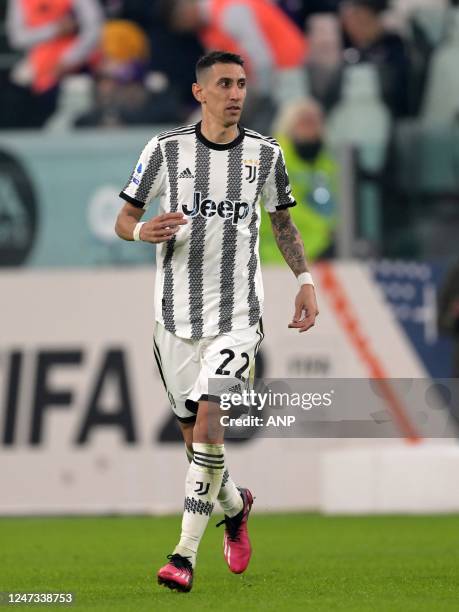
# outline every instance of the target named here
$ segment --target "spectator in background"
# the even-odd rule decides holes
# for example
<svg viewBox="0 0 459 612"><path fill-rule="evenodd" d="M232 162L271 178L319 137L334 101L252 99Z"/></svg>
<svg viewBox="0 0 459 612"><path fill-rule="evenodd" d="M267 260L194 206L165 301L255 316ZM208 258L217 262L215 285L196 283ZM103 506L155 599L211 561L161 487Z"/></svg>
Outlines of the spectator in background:
<svg viewBox="0 0 459 612"><path fill-rule="evenodd" d="M94 108L76 120L76 127L118 127L132 125L163 123L173 123L181 120L177 99L168 88L154 93L148 90L145 83L150 57L150 48L147 36L137 24L124 20L113 20L106 23L103 29L100 59L94 72L95 79L94 90Z"/></svg>
<svg viewBox="0 0 459 612"><path fill-rule="evenodd" d="M13 48L27 50L27 55L13 70L10 77L12 86L7 93L8 104L5 111L11 113L9 127L41 127L53 113L56 107L59 82L64 75L82 68L92 60L98 43L103 17L97 0L9 0L6 26L9 40Z"/></svg>
<svg viewBox="0 0 459 612"><path fill-rule="evenodd" d="M342 38L339 21L336 15L330 13L311 16L307 23L307 30L310 49L308 61L306 66L307 80L309 84L310 94L314 99L318 100L327 112L339 101L341 93L342 71Z"/></svg>
<svg viewBox="0 0 459 612"><path fill-rule="evenodd" d="M149 38L152 51L149 70L163 73L173 85L175 94L179 97L180 105L186 108L185 116L196 107L196 102L191 90L192 78L197 60L205 53L194 32L175 32L164 26L158 12L162 0L102 0L108 19L125 19L135 22L143 28Z"/></svg>
<svg viewBox="0 0 459 612"><path fill-rule="evenodd" d="M118 19L122 19L134 22L143 27L144 31L149 31L153 25L155 20L155 4L156 0L99 0L104 9L107 20Z"/></svg>
<svg viewBox="0 0 459 612"><path fill-rule="evenodd" d="M165 20L176 31L193 31L197 33L205 49L210 50L220 49L242 55L246 61L251 84L252 97L246 103L246 112L244 120L254 128L262 130L267 119L272 119L271 99L273 92L277 98L276 102L281 104L284 98L304 96L304 76L302 68L307 57L307 43L303 32L286 16L284 12L269 0L163 0L162 5L162 13ZM263 114L264 120L259 120Z"/></svg>
<svg viewBox="0 0 459 612"><path fill-rule="evenodd" d="M305 99L285 106L275 124L274 133L284 153L293 195L298 205L290 210L292 218L308 248L308 260L314 260L333 255L333 235L336 222L336 208L338 173L338 165L324 144L324 118L322 109L318 103L312 99ZM274 241L267 212L263 211L260 233L260 256L263 263L282 263L282 256L278 256L278 250Z"/></svg>
<svg viewBox="0 0 459 612"><path fill-rule="evenodd" d="M386 6L386 0L343 0L340 9L341 21L345 37L345 60L349 63L369 62L374 64L379 68L383 99L395 117L403 117L409 113L409 94L410 64L408 54L403 39L396 33L385 30L381 15Z"/></svg>
<svg viewBox="0 0 459 612"><path fill-rule="evenodd" d="M306 21L311 15L337 12L341 0L275 0L277 5L303 30Z"/></svg>
<svg viewBox="0 0 459 612"><path fill-rule="evenodd" d="M440 290L438 298L438 322L440 331L445 334L451 337L454 343L453 370L452 377L459 378L459 260L455 265L451 268L443 285Z"/></svg>

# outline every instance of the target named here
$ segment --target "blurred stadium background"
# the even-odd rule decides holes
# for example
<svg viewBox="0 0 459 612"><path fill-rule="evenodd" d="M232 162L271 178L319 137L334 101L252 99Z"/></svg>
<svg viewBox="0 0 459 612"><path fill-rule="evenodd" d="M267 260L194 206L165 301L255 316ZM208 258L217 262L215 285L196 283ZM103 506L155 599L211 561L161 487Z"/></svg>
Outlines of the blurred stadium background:
<svg viewBox="0 0 459 612"><path fill-rule="evenodd" d="M155 251L147 244L122 243L112 231L121 202L118 196L145 141L158 131L200 119L190 93L195 60L223 32L247 59L252 88L243 124L278 138L284 149L292 185L300 205L292 212L314 266L321 315L317 327L304 338L287 333L296 282L281 260L264 217L260 245L266 292L265 338L257 374L272 378L362 378L451 380L459 376L459 6L446 0L235 0L173 3L148 0L9 0L0 4L0 447L0 590L75 590L86 609L150 609L146 564L159 565L174 537L170 519L45 519L55 515L166 514L181 512L186 458L151 353ZM256 511L270 513L252 522L259 549L251 575L236 594L232 578L213 569L212 535L203 544L202 589L207 570L229 600L252 609L282 609L283 588L291 587L285 605L295 609L451 610L457 609L457 531L459 450L453 426L445 439L419 440L415 425L388 439L340 438L270 439L259 436L228 444L230 471L256 490ZM274 52L278 36L286 47L297 36L297 55L286 67ZM269 34L257 27L268 3L278 5ZM196 587L194 606L226 605ZM267 567L274 594L270 602L263 587ZM168 609L170 601L161 596L154 609ZM457 394L449 404L453 417L457 415ZM277 558L270 556L270 542L278 548Z"/></svg>

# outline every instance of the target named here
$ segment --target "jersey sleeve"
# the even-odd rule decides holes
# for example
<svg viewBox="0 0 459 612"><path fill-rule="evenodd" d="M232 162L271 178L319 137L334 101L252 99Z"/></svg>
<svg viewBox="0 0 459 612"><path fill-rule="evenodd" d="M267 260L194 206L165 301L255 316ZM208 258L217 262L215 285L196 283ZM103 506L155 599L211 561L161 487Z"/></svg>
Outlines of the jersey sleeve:
<svg viewBox="0 0 459 612"><path fill-rule="evenodd" d="M164 156L158 139L155 137L146 144L136 164L126 185L120 193L120 197L130 203L139 208L146 209L153 198L162 194L164 190L165 178L166 173Z"/></svg>
<svg viewBox="0 0 459 612"><path fill-rule="evenodd" d="M270 213L285 209L296 205L296 202L291 192L291 188L289 179L282 150L279 146L277 157L262 191L262 194L265 210Z"/></svg>

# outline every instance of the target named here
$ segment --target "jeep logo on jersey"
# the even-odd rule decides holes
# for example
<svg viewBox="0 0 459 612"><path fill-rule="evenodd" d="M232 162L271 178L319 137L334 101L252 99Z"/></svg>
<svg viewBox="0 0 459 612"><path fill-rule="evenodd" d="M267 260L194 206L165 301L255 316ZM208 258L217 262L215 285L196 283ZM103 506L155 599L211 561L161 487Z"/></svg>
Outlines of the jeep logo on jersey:
<svg viewBox="0 0 459 612"><path fill-rule="evenodd" d="M217 215L223 219L231 219L233 224L237 224L240 220L244 220L248 216L250 209L249 203L238 201L225 200L218 203L210 199L206 199L202 200L202 196L200 192L195 192L193 198L193 207L183 204L182 207L183 213L190 218L195 218L199 213L202 217L209 218Z"/></svg>

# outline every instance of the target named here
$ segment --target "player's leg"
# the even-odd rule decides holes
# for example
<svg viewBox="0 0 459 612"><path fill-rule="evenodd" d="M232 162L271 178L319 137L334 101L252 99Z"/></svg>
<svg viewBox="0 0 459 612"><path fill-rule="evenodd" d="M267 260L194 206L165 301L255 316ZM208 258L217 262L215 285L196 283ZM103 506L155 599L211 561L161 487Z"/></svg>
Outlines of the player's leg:
<svg viewBox="0 0 459 612"><path fill-rule="evenodd" d="M198 415L193 430L193 458L188 469L181 538L168 563L158 573L158 580L161 584L184 591L191 589L197 550L222 484L224 464L223 430L210 432L209 417L212 412L219 422L218 406L205 402L209 377L215 376L218 365L214 368L216 355L221 361L220 346L212 342L197 361L194 343L180 340L159 326L159 333L155 335L158 341L155 350L158 366L164 370L163 378L175 413L181 424L190 457L190 432L193 419L190 415ZM253 500L249 490L241 489L236 496L238 506L242 502L242 510L234 516L225 515L225 555L231 570L237 572L244 571L250 558L250 543L248 539L246 526L248 515ZM223 343L230 341L240 345L241 349L249 347L247 337L223 338ZM186 402L185 399L190 380L194 375L197 362L201 370ZM251 336L252 349L259 340L259 336L255 335L255 344ZM180 381L180 390L171 388ZM230 564L231 550L234 556ZM170 380L166 373L171 373Z"/></svg>
<svg viewBox="0 0 459 612"><path fill-rule="evenodd" d="M199 378L201 364L196 352L196 343L178 338L157 324L155 334L155 356L161 376L174 412L179 422L187 449L187 454L191 460L186 479L184 512L182 522L182 530L180 540L172 555L169 555L169 562L158 571L158 581L170 588L186 591L191 589L197 550L222 484L224 469L223 432L222 427L215 437L209 437L207 416L209 409L206 402L197 402L189 401L193 386ZM227 500L226 510L233 515L243 504L241 496L235 485L226 477L224 496Z"/></svg>
<svg viewBox="0 0 459 612"><path fill-rule="evenodd" d="M225 513L225 518L220 524L225 523L224 546L224 554L231 572L242 573L247 567L252 553L247 531L247 521L253 500L251 493L248 489L236 487L225 467L222 477L219 477L220 469L213 469L213 465L205 467L205 462L224 461L223 431L220 427L220 436L209 438L209 420L214 424L216 418L208 417L213 408L220 417L219 406L205 402L199 402L198 418L194 427L180 423L186 446L190 467L187 475L185 507L182 522L182 531L180 541L173 553L191 560L194 568L196 561L196 554L216 500L219 500ZM198 509L206 510L206 503L209 513L202 516ZM217 498L215 494L219 481L221 483ZM226 472L226 483L223 479ZM212 480L212 486L208 483Z"/></svg>
<svg viewBox="0 0 459 612"><path fill-rule="evenodd" d="M196 557L200 541L206 528L214 507L221 486L224 468L223 427L209 428L209 422L212 416L218 413L220 407L206 401L199 401L196 422L193 429L193 457L190 463L186 478L184 511L182 521L182 529L179 543L173 553L189 558L194 567L196 561Z"/></svg>
<svg viewBox="0 0 459 612"><path fill-rule="evenodd" d="M207 344L204 356L206 367L201 370L200 379L201 386L207 385L207 393L211 395L227 392L236 385L248 386L254 374L255 357L263 337L262 325L260 320L260 324L245 330L236 330L218 337L211 342ZM224 507L225 517L220 524L225 523L224 542L224 555L230 570L235 573L242 573L248 566L252 551L247 528L247 522L253 502L253 496L249 489L235 486L233 482L229 494L228 505L231 509L229 514ZM213 378L211 385L216 387L209 390L209 381ZM203 381L203 376L207 376L207 381Z"/></svg>
<svg viewBox="0 0 459 612"><path fill-rule="evenodd" d="M183 423L179 422L179 427L180 427L185 444L185 450L188 461L188 463L191 463L193 456L193 433L194 423Z"/></svg>
<svg viewBox="0 0 459 612"><path fill-rule="evenodd" d="M190 411L186 405L187 399L199 374L200 363L196 343L180 339L166 330L162 325L157 324L155 328L154 341L154 352L159 371L174 413L182 429L185 441L192 450L193 425L196 419L195 411ZM193 579L192 554L181 555L175 552L168 556L168 563L159 569L157 574L158 582L170 588L185 592L191 590Z"/></svg>
<svg viewBox="0 0 459 612"><path fill-rule="evenodd" d="M242 497L238 488L230 476L225 460L225 467L223 473L221 486L218 494L217 499L225 515L229 517L234 517L243 509L243 502ZM185 443L185 448L187 459L190 464L193 459L193 432L194 424L183 423L179 423Z"/></svg>

